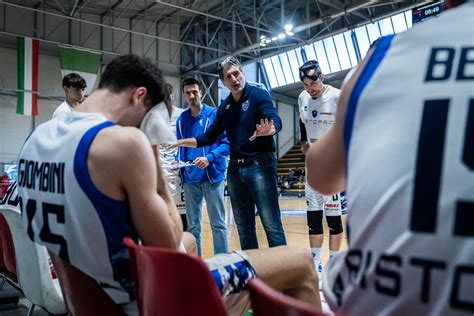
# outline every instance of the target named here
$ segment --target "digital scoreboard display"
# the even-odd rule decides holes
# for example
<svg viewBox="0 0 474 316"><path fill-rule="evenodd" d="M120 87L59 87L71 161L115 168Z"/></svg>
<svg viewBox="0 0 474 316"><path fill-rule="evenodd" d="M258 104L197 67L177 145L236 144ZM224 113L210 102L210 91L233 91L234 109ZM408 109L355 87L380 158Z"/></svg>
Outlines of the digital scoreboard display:
<svg viewBox="0 0 474 316"><path fill-rule="evenodd" d="M425 20L430 17L439 15L444 9L444 1L439 1L431 4L426 5L412 10L412 22L413 24L424 21Z"/></svg>

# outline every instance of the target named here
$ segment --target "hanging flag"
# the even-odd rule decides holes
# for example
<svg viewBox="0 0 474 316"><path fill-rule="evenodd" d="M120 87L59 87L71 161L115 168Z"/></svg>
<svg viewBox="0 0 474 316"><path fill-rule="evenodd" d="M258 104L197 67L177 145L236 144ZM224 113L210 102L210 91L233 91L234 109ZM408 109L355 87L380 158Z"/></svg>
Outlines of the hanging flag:
<svg viewBox="0 0 474 316"><path fill-rule="evenodd" d="M17 113L20 114L34 116L38 114L38 99L37 95L38 85L38 54L39 40L25 37L18 37L17 40L18 64L18 84Z"/></svg>
<svg viewBox="0 0 474 316"><path fill-rule="evenodd" d="M87 96L91 93L95 85L101 61L102 54L83 49L61 46L59 46L60 54L60 59L62 78L67 74L74 72L82 76L86 80L87 86L85 93Z"/></svg>

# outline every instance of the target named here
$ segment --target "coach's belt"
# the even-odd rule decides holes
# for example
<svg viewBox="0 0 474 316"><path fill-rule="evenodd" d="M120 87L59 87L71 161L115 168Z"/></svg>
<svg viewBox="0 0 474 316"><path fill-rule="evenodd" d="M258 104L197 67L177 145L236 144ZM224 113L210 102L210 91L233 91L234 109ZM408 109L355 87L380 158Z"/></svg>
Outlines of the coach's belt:
<svg viewBox="0 0 474 316"><path fill-rule="evenodd" d="M269 153L260 154L253 157L241 158L230 158L230 162L235 163L241 165L247 165L252 163L256 160L262 158L269 158L274 156L273 152L269 152Z"/></svg>

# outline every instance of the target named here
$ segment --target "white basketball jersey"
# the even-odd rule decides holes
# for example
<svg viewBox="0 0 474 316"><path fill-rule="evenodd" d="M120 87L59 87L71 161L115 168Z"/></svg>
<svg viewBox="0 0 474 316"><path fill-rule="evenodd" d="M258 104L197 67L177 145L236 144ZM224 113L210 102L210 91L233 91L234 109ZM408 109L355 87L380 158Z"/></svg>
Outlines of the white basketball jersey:
<svg viewBox="0 0 474 316"><path fill-rule="evenodd" d="M5 195L0 202L0 205L4 205L19 212L20 214L19 196L18 198L17 182L15 181L9 186L7 191Z"/></svg>
<svg viewBox="0 0 474 316"><path fill-rule="evenodd" d="M173 106L173 111L169 119L170 124L172 132L176 137L177 120L181 114L186 110L182 108L179 108L175 106L174 108Z"/></svg>
<svg viewBox="0 0 474 316"><path fill-rule="evenodd" d="M347 192L350 210L348 217L349 251L333 258L322 279L325 296L332 308L342 315L471 315L474 311L474 22L474 4L468 3L421 24L402 34L381 39L367 64L361 72L349 97L344 133L347 157Z"/></svg>
<svg viewBox="0 0 474 316"><path fill-rule="evenodd" d="M176 142L176 120L185 109L174 107L171 116L170 116L165 104L161 103L151 109L144 118L139 128L145 133L151 144L159 146L160 161L171 195L179 213L184 215L186 212L186 207L185 203L184 192L179 175L179 169L172 168L176 159L178 148L169 148L169 144Z"/></svg>
<svg viewBox="0 0 474 316"><path fill-rule="evenodd" d="M337 104L341 91L327 84L326 89L320 97L316 99L312 99L311 95L304 89L300 94L298 100L300 111L300 117L304 124L307 133L308 141L311 144L320 138L334 125L337 109ZM323 210L326 216L341 216L341 211L340 194L325 196L310 187L306 179L305 184L305 195L308 207L308 211Z"/></svg>
<svg viewBox="0 0 474 316"><path fill-rule="evenodd" d="M184 190L182 186L181 180L179 176L179 169L164 169L165 174L170 190L172 196L178 211L181 214L186 214L186 207L184 194ZM162 166L169 165L173 165L177 155L178 148L170 148L167 146L160 145L160 155ZM178 118L185 109L174 107L171 115L169 118L170 127L175 137L176 135L176 123Z"/></svg>
<svg viewBox="0 0 474 316"><path fill-rule="evenodd" d="M328 129L334 125L337 109L337 104L340 94L340 90L331 86L327 85L327 87L323 94L318 99L312 99L309 93L304 90L299 94L298 103L300 110L300 116L305 126L309 143L313 142L318 139L327 132Z"/></svg>
<svg viewBox="0 0 474 316"><path fill-rule="evenodd" d="M128 257L128 252L122 241L123 236L130 236L137 241L137 235L131 222L128 202L111 199L98 190L91 179L87 165L89 148L97 133L114 124L99 114L84 113L75 111L66 116L60 116L37 127L24 144L19 156L18 165L18 186L23 224L30 238L46 247L96 280L116 303L125 303L134 299L134 289Z"/></svg>

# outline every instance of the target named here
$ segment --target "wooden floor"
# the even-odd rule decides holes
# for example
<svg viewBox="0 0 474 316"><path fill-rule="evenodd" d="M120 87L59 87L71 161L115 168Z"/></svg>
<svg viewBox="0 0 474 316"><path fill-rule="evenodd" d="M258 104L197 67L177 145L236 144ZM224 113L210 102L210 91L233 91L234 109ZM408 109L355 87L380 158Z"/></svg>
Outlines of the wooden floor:
<svg viewBox="0 0 474 316"><path fill-rule="evenodd" d="M287 240L288 245L294 245L309 248L308 231L306 220L306 205L305 198L292 198L284 197L280 199L280 207L282 215L282 220ZM228 229L228 233L229 251L240 249L240 245L237 230L232 214L229 196L225 198L226 216L226 221ZM213 247L211 231L205 205L203 207L203 217L202 230L203 234L202 247L202 257L207 258L213 255ZM257 233L259 244L261 248L268 246L264 230L258 217L257 218ZM322 253L323 264L328 259L328 252L329 236L326 221L323 221L325 236ZM347 248L347 240L344 235L341 251ZM343 216L343 224L345 229L345 216Z"/></svg>

